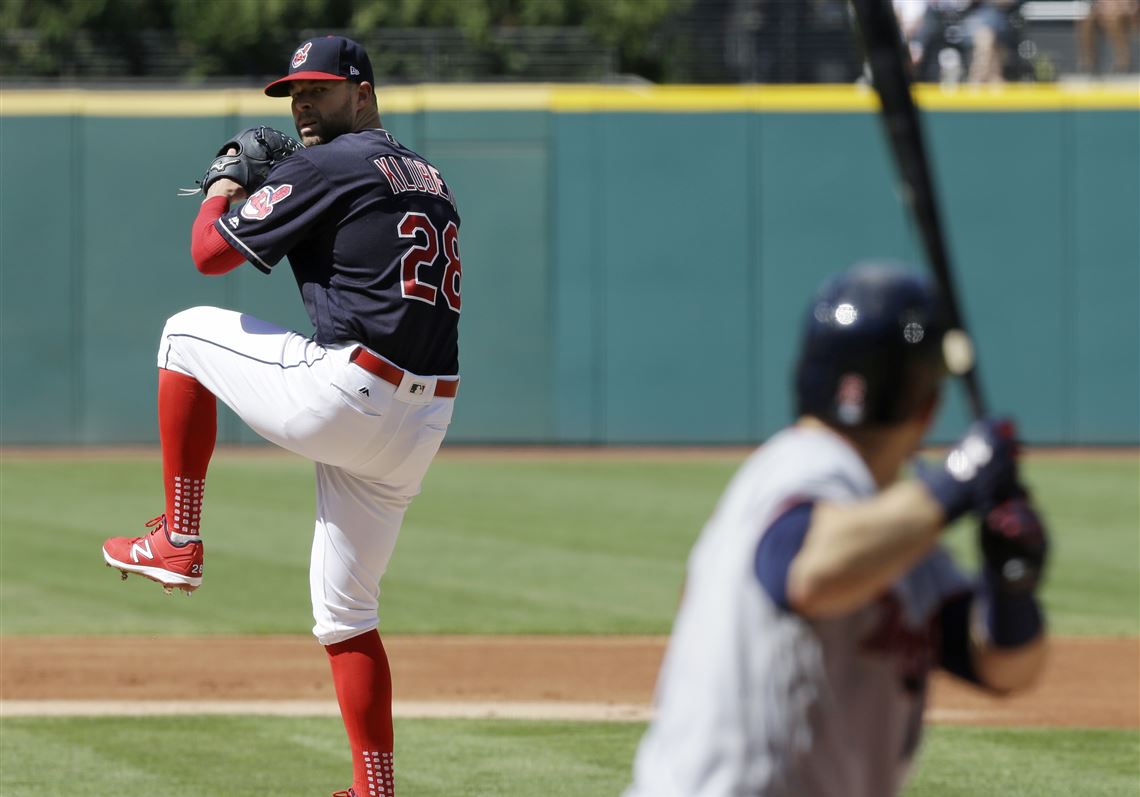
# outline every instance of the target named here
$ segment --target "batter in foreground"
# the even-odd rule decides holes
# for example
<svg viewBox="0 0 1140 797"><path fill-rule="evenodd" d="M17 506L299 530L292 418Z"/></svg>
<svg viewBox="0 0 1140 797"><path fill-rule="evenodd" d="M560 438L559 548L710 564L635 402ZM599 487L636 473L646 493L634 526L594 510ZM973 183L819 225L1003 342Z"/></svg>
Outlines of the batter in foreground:
<svg viewBox="0 0 1140 797"><path fill-rule="evenodd" d="M735 475L690 555L685 590L657 685L657 716L640 744L627 797L887 797L901 792L921 736L929 672L937 666L986 690L1003 693L1029 685L1041 670L1045 647L1043 618L1035 593L1047 549L1044 527L1019 479L1012 424L986 419L973 424L943 463L917 468L917 478L900 479L900 471L919 445L934 416L944 375L945 308L933 285L921 276L894 266L861 265L826 282L807 310L794 386L799 420L756 451ZM938 542L946 525L968 512L977 516L982 568L975 578L963 574Z"/></svg>
<svg viewBox="0 0 1140 797"><path fill-rule="evenodd" d="M328 653L341 712L352 751L353 784L341 797L390 797L394 792L390 669L378 631L379 585L395 546L402 519L444 437L459 384L457 343L460 296L459 218L450 188L434 166L401 144L381 125L370 60L358 43L338 36L306 40L293 54L287 75L265 87L268 96L291 97L292 114L304 147L284 134L266 127L248 129L223 146L200 183L207 194L193 226L191 254L201 273L222 275L246 261L267 274L287 256L315 332L310 337L238 312L195 306L168 319L160 341L158 403L166 503L145 537L115 537L104 542L103 555L108 565L190 593L203 582L203 546L199 527L207 469L216 439L216 396L265 439L315 462L317 494L310 576L315 635Z"/></svg>

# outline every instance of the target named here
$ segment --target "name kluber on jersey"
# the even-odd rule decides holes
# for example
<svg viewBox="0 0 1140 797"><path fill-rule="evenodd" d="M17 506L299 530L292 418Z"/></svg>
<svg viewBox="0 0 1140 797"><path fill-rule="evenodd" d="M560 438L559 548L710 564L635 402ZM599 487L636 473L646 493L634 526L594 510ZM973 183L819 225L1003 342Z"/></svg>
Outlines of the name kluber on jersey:
<svg viewBox="0 0 1140 797"><path fill-rule="evenodd" d="M406 156L386 155L372 159L372 163L382 172L392 190L395 194L414 192L425 193L443 198L454 208L455 202L439 172L435 167L421 160Z"/></svg>

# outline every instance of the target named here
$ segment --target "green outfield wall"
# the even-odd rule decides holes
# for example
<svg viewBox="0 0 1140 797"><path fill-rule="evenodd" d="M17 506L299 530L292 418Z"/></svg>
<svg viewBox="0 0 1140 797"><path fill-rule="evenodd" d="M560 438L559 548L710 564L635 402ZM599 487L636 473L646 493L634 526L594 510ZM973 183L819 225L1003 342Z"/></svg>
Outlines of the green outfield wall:
<svg viewBox="0 0 1140 797"><path fill-rule="evenodd" d="M872 93L858 87L693 87L423 86L380 90L385 126L439 166L459 200L463 261L462 386L450 441L525 443L742 443L760 441L790 419L788 380L802 306L820 278L862 258L918 259L918 242L899 200ZM252 91L125 92L0 90L0 439L4 444L154 442L155 353L164 318L190 305L215 303L305 331L310 328L287 268L268 276L248 267L220 278L199 275L188 257L189 227L199 202L176 197L178 187L191 186L224 138L253 123L292 129L287 104ZM981 379L994 410L1015 413L1027 440L1040 444L1140 444L1140 96L1124 89L1074 90L1033 86L984 93L924 91L921 98L965 314L979 341ZM952 437L967 416L958 389L951 388L934 435ZM255 440L232 415L224 414L220 438L227 443Z"/></svg>

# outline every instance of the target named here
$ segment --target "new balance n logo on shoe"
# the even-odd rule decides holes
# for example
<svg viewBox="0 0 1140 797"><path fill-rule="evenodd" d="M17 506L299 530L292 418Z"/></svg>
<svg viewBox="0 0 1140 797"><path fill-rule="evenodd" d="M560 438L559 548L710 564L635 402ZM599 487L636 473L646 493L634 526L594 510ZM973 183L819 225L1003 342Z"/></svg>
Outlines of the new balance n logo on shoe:
<svg viewBox="0 0 1140 797"><path fill-rule="evenodd" d="M367 386L363 386L359 388L357 392L364 396L369 396L370 392Z"/></svg>
<svg viewBox="0 0 1140 797"><path fill-rule="evenodd" d="M140 555L149 560L153 560L154 556L151 549L149 538L145 538L132 545L131 552L132 559L137 564L140 560Z"/></svg>

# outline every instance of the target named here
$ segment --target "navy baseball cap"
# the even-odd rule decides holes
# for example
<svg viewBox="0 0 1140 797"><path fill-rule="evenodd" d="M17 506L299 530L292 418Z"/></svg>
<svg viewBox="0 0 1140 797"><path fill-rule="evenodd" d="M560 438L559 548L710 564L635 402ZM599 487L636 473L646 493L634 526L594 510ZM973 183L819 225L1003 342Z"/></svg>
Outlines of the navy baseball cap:
<svg viewBox="0 0 1140 797"><path fill-rule="evenodd" d="M291 59L288 74L266 86L263 93L276 98L289 96L289 82L296 80L347 80L359 83L364 82L375 85L372 66L364 48L353 40L338 36L329 36L307 40L296 49Z"/></svg>

